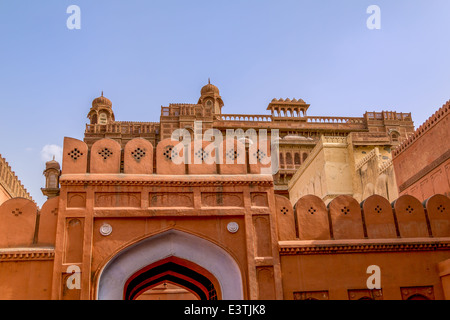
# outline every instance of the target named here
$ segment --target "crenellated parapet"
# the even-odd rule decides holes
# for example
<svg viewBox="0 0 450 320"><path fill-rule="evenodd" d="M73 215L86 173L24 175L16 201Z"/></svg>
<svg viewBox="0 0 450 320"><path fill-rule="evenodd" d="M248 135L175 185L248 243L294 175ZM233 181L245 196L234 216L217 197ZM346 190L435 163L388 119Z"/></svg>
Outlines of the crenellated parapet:
<svg viewBox="0 0 450 320"><path fill-rule="evenodd" d="M424 135L435 126L442 120L447 116L450 110L450 100L445 104L437 111L426 121L412 134L396 148L392 152L394 158L404 151L409 147L417 140Z"/></svg>
<svg viewBox="0 0 450 320"><path fill-rule="evenodd" d="M20 197L32 200L31 196L22 183L18 178L15 173L11 168L8 162L0 155L0 205L2 202L2 194L4 194L5 199Z"/></svg>
<svg viewBox="0 0 450 320"><path fill-rule="evenodd" d="M3 223L0 223L0 248L28 248L39 247L43 248L46 247L50 248L55 245L56 229L56 223L58 214L59 202L59 197L54 197L44 203L40 210L35 203L29 199L19 198L14 198L7 201L0 205L0 219ZM4 257L0 256L0 262L4 258L10 262L12 257ZM34 258L39 259L39 254Z"/></svg>
<svg viewBox="0 0 450 320"><path fill-rule="evenodd" d="M131 139L123 148L116 140L107 138L98 140L90 147L84 142L76 139L66 137L64 141L62 175L71 174L137 174L146 175L155 174L174 175L197 174L203 175L214 174L272 174L272 164L277 165L277 154L272 158L270 147L271 141L262 138L255 142L247 145L234 138L215 143L206 141L190 141L182 142L170 139L163 139L154 147L148 140L141 138Z"/></svg>
<svg viewBox="0 0 450 320"><path fill-rule="evenodd" d="M409 138L392 151L392 159L399 191L400 194L409 194L414 196L421 200L425 200L433 194L438 193L450 196L450 177L448 173L450 168L450 101L448 101L413 133L409 137Z"/></svg>
<svg viewBox="0 0 450 320"><path fill-rule="evenodd" d="M305 102L304 100L300 99L288 99L290 98L285 99L279 98L281 99L273 99L269 105L268 104L267 110L271 111L271 114L274 119L283 118L301 118L306 116L306 113L310 105Z"/></svg>
<svg viewBox="0 0 450 320"><path fill-rule="evenodd" d="M283 231L279 233L279 241L320 241L338 241L357 240L361 241L372 240L381 240L391 242L395 242L401 239L417 239L414 241L427 241L431 239L446 238L450 237L450 198L437 193L422 203L414 197L408 195L402 196L391 203L386 199L378 195L373 195L360 203L350 196L342 195L335 198L327 205L318 196L308 195L301 198L293 206L288 202L283 202L284 210L277 210L278 229Z"/></svg>

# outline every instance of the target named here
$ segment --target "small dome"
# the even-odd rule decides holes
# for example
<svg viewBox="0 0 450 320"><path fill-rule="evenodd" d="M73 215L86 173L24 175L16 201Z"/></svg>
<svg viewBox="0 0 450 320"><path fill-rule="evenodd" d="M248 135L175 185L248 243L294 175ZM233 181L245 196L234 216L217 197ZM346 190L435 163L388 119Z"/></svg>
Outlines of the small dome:
<svg viewBox="0 0 450 320"><path fill-rule="evenodd" d="M53 157L53 160L46 162L46 170L51 169L61 170L60 169L60 165Z"/></svg>
<svg viewBox="0 0 450 320"><path fill-rule="evenodd" d="M201 95L213 94L219 95L219 90L216 86L211 84L210 81L211 80L208 80L208 84L203 87L202 87L201 91Z"/></svg>
<svg viewBox="0 0 450 320"><path fill-rule="evenodd" d="M275 102L279 101L275 98L271 100L273 101L271 102Z"/></svg>
<svg viewBox="0 0 450 320"><path fill-rule="evenodd" d="M284 100L286 101L284 102L290 102L292 101L288 98Z"/></svg>
<svg viewBox="0 0 450 320"><path fill-rule="evenodd" d="M112 106L112 102L107 98L103 96L103 92L102 91L102 95L99 97L93 100L92 105L93 107L106 106L111 108Z"/></svg>

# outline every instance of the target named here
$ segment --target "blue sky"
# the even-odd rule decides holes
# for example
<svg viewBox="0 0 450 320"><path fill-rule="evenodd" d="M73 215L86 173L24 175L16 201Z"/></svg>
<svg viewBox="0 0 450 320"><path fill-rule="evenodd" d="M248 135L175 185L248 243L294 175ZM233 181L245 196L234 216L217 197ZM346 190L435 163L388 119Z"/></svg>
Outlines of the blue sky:
<svg viewBox="0 0 450 320"><path fill-rule="evenodd" d="M112 101L116 120L131 121L159 121L160 107L173 102L196 103L202 86L211 78L211 82L218 86L225 104L223 113L263 113L272 98L301 98L311 104L308 115L362 116L365 111L391 110L411 113L417 127L450 99L450 0L389 1L373 0L268 1L242 0L176 1L48 0L44 1L0 0L0 154L5 157L40 206L45 200L40 191L44 181L44 163L56 146L62 146L64 136L82 139L91 101L102 93ZM81 8L81 30L70 30L66 27L67 7L74 4ZM365 12L369 5L378 5L381 10L381 30L369 30L365 24L370 15Z"/></svg>

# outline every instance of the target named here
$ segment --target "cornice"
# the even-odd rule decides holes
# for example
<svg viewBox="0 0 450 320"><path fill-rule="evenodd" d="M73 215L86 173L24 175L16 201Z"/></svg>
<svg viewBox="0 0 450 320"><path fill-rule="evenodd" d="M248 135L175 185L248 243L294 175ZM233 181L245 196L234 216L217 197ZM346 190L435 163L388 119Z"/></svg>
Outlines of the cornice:
<svg viewBox="0 0 450 320"><path fill-rule="evenodd" d="M61 186L86 185L98 186L103 185L141 186L222 186L227 185L231 186L244 185L256 185L270 187L274 186L273 177L270 175L185 175L145 175L105 174L68 174L61 176L60 181Z"/></svg>
<svg viewBox="0 0 450 320"><path fill-rule="evenodd" d="M30 261L35 260L33 261L53 260L55 255L54 248L0 248L0 262L15 261Z"/></svg>
<svg viewBox="0 0 450 320"><path fill-rule="evenodd" d="M450 238L419 238L415 239L393 239L371 240L364 239L362 240L340 240L304 241L300 240L294 241L279 241L279 251L280 255L300 255L323 254L337 254L360 253L393 252L429 251L446 250L450 250Z"/></svg>

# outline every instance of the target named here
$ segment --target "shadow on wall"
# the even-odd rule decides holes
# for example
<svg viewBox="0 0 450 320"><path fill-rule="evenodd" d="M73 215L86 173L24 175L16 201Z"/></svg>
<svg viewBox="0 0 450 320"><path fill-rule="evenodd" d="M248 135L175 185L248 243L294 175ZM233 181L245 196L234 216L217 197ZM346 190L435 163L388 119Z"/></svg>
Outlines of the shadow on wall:
<svg viewBox="0 0 450 320"><path fill-rule="evenodd" d="M438 194L431 197L422 203L411 195L405 195L400 197L392 203L378 195L373 195L360 203L350 196L340 196L331 201L327 206L318 196L308 195L299 199L293 208L287 198L276 196L276 209L279 240L332 240L355 239L386 239L405 238L450 237L450 198L444 195Z"/></svg>

